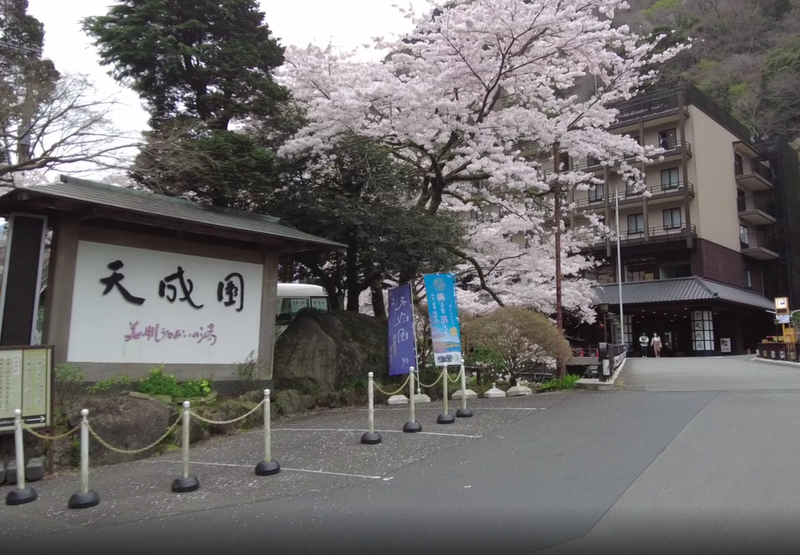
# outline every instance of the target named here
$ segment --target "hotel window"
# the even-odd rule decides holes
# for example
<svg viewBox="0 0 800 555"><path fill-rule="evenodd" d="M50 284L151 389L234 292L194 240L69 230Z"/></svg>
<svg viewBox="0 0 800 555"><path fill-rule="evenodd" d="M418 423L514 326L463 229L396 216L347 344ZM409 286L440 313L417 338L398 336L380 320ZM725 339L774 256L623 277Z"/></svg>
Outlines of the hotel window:
<svg viewBox="0 0 800 555"><path fill-rule="evenodd" d="M679 188L680 183L679 172L679 168L669 168L661 171L661 186L662 190L668 190L675 189Z"/></svg>
<svg viewBox="0 0 800 555"><path fill-rule="evenodd" d="M677 229L681 228L682 224L681 208L663 209L663 225L664 229Z"/></svg>
<svg viewBox="0 0 800 555"><path fill-rule="evenodd" d="M743 248L749 248L749 241L748 228L745 226L741 225L739 226L740 246Z"/></svg>
<svg viewBox="0 0 800 555"><path fill-rule="evenodd" d="M677 145L676 136L676 129L673 128L662 131L660 131L658 135L659 147L668 150L675 149Z"/></svg>
<svg viewBox="0 0 800 555"><path fill-rule="evenodd" d="M588 199L590 203L601 202L604 200L604 184L595 184L593 189L588 189Z"/></svg>
<svg viewBox="0 0 800 555"><path fill-rule="evenodd" d="M643 212L638 214L631 214L627 216L627 231L628 235L643 233L644 231L644 223Z"/></svg>

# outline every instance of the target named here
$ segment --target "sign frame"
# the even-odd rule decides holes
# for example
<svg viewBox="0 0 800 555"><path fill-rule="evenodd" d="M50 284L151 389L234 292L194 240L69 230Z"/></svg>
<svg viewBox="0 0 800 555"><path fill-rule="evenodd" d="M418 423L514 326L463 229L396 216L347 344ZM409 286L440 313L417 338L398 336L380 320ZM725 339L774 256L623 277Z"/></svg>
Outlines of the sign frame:
<svg viewBox="0 0 800 555"><path fill-rule="evenodd" d="M25 353L32 351L45 351L45 377L44 382L46 389L44 407L45 414L26 415L23 411L23 421L29 428L46 428L52 431L55 400L54 397L55 371L53 357L54 345L28 345L26 346L8 346L0 347L0 354L7 352L20 352L22 356L20 363L20 385L19 389L20 399L10 400L17 407L9 408L10 416L0 416L0 434L14 433L14 420L13 411L17 408L25 411L24 401Z"/></svg>
<svg viewBox="0 0 800 555"><path fill-rule="evenodd" d="M774 299L775 309L777 314L784 314L788 313L789 309L789 299L786 297L778 297Z"/></svg>

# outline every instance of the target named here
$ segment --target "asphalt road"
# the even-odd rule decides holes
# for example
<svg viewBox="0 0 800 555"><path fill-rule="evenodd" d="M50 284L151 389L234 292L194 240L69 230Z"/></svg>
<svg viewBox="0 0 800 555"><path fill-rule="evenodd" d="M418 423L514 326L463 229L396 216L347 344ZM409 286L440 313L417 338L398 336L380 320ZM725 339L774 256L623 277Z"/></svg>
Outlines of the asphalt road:
<svg viewBox="0 0 800 555"><path fill-rule="evenodd" d="M667 361L630 359L621 377L628 390L550 394L475 402L476 417L448 426L435 425L438 406L423 407L419 413L425 435L398 433L408 414L402 409L382 408L376 422L384 432L381 446L361 446L358 440L366 413L356 410L313 415L282 422L274 434L276 453L285 469L275 477L256 478L252 472L260 447L259 433L221 439L193 448L192 455L202 487L195 493L175 495L168 486L179 470L177 455L92 470L93 483L103 500L97 508L70 512L64 504L78 482L73 473L36 483L41 499L21 507L0 507L0 553L193 553L378 554L382 555L442 553L474 554L671 553L796 553L800 548L800 528L794 523L800 511L800 481L795 470L800 454L800 386L800 370L737 359L723 359L715 373L736 366L734 386L720 379L716 390L709 389L709 364L719 359L672 359L671 380L653 368Z"/></svg>

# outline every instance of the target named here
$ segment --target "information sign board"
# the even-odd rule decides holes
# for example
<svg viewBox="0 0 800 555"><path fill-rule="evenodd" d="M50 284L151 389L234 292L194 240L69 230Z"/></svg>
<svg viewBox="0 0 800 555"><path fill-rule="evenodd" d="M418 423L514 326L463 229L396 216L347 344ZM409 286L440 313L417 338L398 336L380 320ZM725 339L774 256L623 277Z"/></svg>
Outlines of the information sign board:
<svg viewBox="0 0 800 555"><path fill-rule="evenodd" d="M0 432L8 432L14 430L14 411L21 408L23 421L32 428L51 426L51 400L53 379L52 356L52 346L27 346L25 347L0 347Z"/></svg>

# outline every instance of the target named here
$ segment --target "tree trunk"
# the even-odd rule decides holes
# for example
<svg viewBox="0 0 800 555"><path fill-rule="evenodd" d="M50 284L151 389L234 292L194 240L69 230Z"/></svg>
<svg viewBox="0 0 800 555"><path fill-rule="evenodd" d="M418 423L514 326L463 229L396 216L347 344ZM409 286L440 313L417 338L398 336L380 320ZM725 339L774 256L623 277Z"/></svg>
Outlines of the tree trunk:
<svg viewBox="0 0 800 555"><path fill-rule="evenodd" d="M373 308L374 316L380 318L387 318L387 313L381 283L382 280L379 278L374 280L370 287L372 304Z"/></svg>
<svg viewBox="0 0 800 555"><path fill-rule="evenodd" d="M358 250L357 239L350 233L346 255L345 268L346 276L347 302L346 311L358 312L359 308L359 299L362 289L359 283Z"/></svg>

